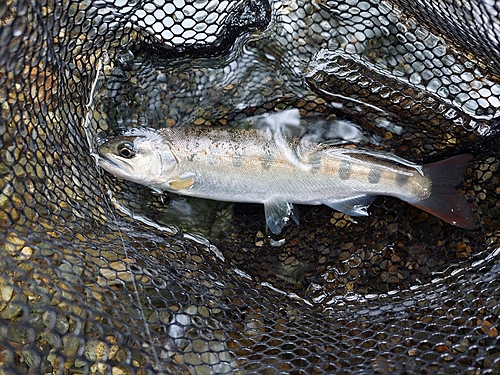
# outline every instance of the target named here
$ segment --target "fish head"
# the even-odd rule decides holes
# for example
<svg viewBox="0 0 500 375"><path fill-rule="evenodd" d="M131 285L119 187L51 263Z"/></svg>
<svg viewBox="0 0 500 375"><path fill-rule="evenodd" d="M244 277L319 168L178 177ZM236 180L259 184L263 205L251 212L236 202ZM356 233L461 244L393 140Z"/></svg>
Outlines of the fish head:
<svg viewBox="0 0 500 375"><path fill-rule="evenodd" d="M156 189L161 189L162 182L175 174L178 166L178 161L171 149L170 143L156 131L144 130L137 129L133 131L120 136L114 137L101 144L98 148L99 157L98 162L101 167L112 174L120 178L141 184Z"/></svg>

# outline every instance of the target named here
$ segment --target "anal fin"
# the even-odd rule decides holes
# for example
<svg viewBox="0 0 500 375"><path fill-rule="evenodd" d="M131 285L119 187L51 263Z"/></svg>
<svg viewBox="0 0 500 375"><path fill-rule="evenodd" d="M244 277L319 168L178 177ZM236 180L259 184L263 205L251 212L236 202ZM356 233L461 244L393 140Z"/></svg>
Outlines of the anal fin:
<svg viewBox="0 0 500 375"><path fill-rule="evenodd" d="M368 208L375 198L375 196L363 195L358 196L349 198L342 200L330 202L324 202L322 203L337 211L342 212L351 216L368 216L367 208Z"/></svg>

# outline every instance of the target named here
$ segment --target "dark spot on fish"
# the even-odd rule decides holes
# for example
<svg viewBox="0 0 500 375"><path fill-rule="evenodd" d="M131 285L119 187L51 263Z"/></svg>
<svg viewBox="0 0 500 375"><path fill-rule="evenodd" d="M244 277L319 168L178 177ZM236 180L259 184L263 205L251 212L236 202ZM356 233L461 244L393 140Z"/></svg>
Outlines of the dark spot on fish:
<svg viewBox="0 0 500 375"><path fill-rule="evenodd" d="M219 162L219 155L209 154L207 160L209 164L210 165L214 166L218 164Z"/></svg>
<svg viewBox="0 0 500 375"><path fill-rule="evenodd" d="M398 173L395 180L397 185L400 187L402 187L404 186L408 183L410 176L406 174L400 173Z"/></svg>
<svg viewBox="0 0 500 375"><path fill-rule="evenodd" d="M240 152L235 152L232 158L232 162L233 166L238 168L242 166L243 164L243 157Z"/></svg>
<svg viewBox="0 0 500 375"><path fill-rule="evenodd" d="M351 174L352 168L351 162L346 160L342 160L340 163L339 168L339 175L340 179L345 180L349 179Z"/></svg>
<svg viewBox="0 0 500 375"><path fill-rule="evenodd" d="M380 181L381 177L381 171L380 169L372 168L369 173L368 175L368 179L369 183L374 184L378 183Z"/></svg>
<svg viewBox="0 0 500 375"><path fill-rule="evenodd" d="M317 154L311 157L309 161L310 165L312 165L311 173L317 173L321 167L322 158L321 155Z"/></svg>
<svg viewBox="0 0 500 375"><path fill-rule="evenodd" d="M271 152L268 148L261 159L262 163L262 166L264 170L269 170L271 166L273 159L273 157Z"/></svg>

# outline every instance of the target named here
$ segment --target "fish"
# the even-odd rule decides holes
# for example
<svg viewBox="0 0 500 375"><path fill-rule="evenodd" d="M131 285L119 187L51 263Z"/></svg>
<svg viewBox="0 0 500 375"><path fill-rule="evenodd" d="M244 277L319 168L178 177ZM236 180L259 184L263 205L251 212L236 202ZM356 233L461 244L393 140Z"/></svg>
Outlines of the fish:
<svg viewBox="0 0 500 375"><path fill-rule="evenodd" d="M182 195L221 201L263 204L267 227L275 235L280 234L290 218L298 223L293 204L325 205L351 216L367 216L370 205L377 196L394 196L457 227L471 230L477 227L476 219L467 199L456 190L474 156L470 154L462 154L429 164L420 165L388 153L325 142L306 141L298 137L285 136L279 132L262 129L239 129L224 127L187 126L158 129L137 128L106 140L98 146L98 163L103 169L119 178L144 185L158 192L165 191Z"/></svg>

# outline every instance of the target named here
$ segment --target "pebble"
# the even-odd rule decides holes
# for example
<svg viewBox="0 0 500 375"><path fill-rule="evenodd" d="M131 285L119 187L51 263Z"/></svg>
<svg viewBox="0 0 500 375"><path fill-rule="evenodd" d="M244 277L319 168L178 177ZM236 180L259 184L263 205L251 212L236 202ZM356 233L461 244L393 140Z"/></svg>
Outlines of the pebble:
<svg viewBox="0 0 500 375"><path fill-rule="evenodd" d="M94 362L97 361L104 361L108 358L109 349L108 345L104 342L94 339L90 339L85 345L85 349L84 353L87 359Z"/></svg>
<svg viewBox="0 0 500 375"><path fill-rule="evenodd" d="M112 375L131 375L132 373L133 372L129 369L121 366L113 366L111 370Z"/></svg>
<svg viewBox="0 0 500 375"><path fill-rule="evenodd" d="M11 300L0 314L1 319L11 319L15 317L16 317L22 313L23 309L26 305L24 302L16 300L12 299L14 300Z"/></svg>
<svg viewBox="0 0 500 375"><path fill-rule="evenodd" d="M0 296L2 300L2 302L9 302L11 299L13 295L14 289L14 287L10 285L5 285L5 283L4 279L0 279ZM1 307L1 303L0 305Z"/></svg>
<svg viewBox="0 0 500 375"><path fill-rule="evenodd" d="M24 346L22 350L22 354L27 365L31 368L38 368L41 363L41 359L31 344L28 344Z"/></svg>
<svg viewBox="0 0 500 375"><path fill-rule="evenodd" d="M79 337L72 335L65 335L62 339L63 347L61 351L64 356L67 357L76 357L77 354L81 344L81 340Z"/></svg>

